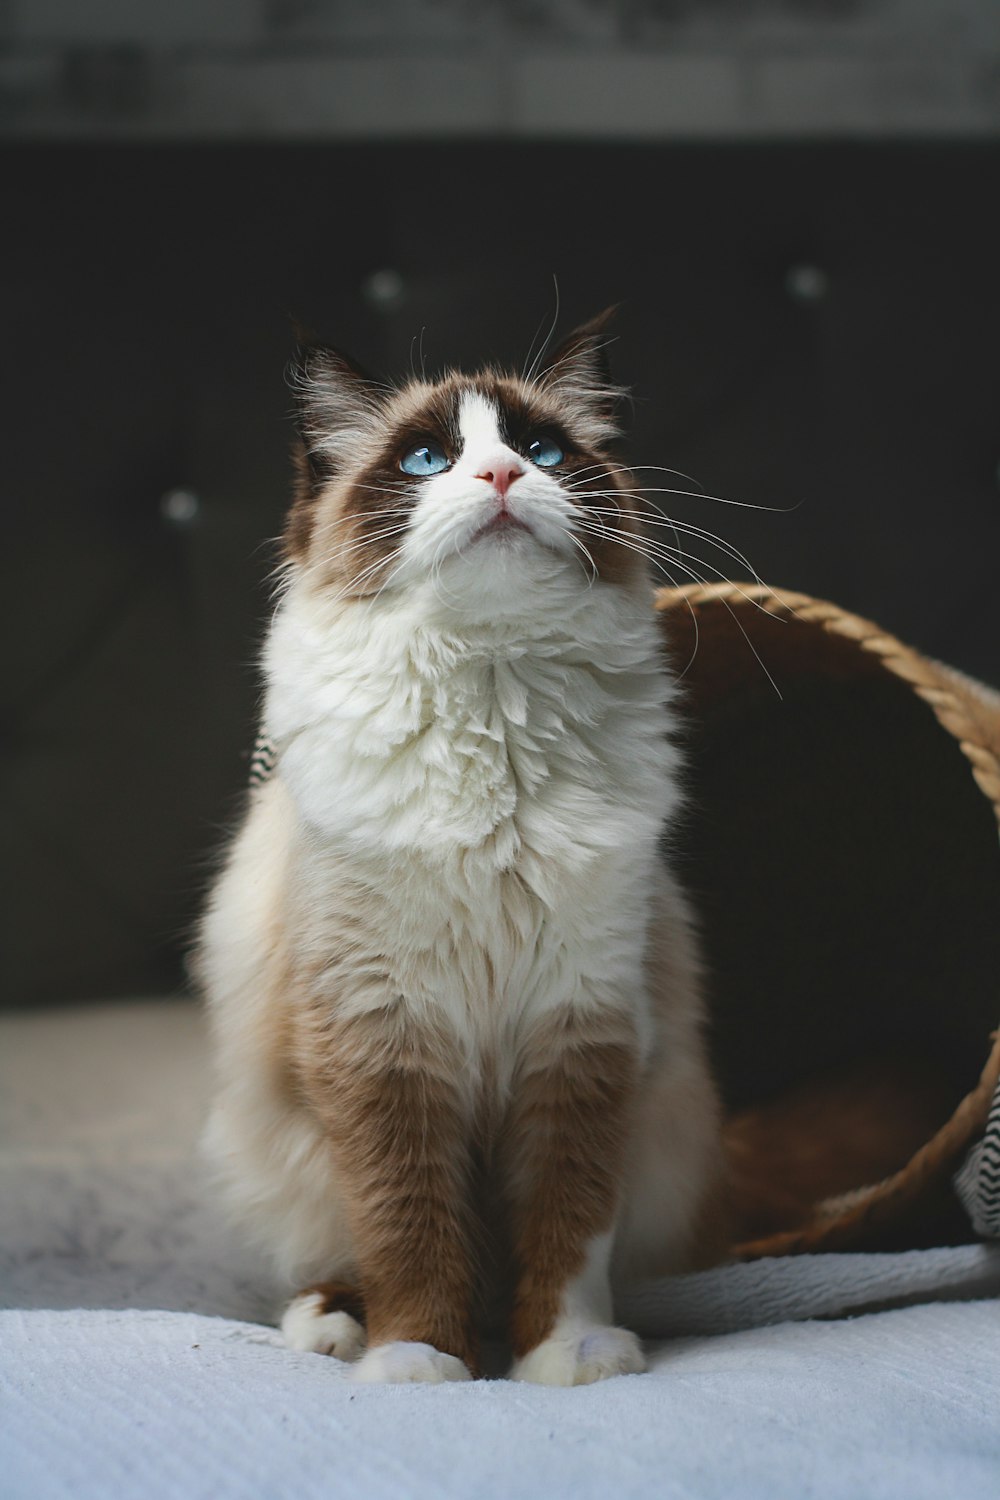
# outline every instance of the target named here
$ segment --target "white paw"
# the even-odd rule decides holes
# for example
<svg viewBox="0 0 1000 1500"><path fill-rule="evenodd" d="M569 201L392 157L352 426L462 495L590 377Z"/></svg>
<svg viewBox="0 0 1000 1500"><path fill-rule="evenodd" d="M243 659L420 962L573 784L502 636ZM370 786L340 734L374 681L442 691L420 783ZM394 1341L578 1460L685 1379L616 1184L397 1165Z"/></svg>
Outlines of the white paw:
<svg viewBox="0 0 1000 1500"><path fill-rule="evenodd" d="M360 1382L385 1383L465 1381L472 1379L467 1366L457 1357L443 1353L427 1343L396 1341L371 1348L354 1367L351 1373L352 1379Z"/></svg>
<svg viewBox="0 0 1000 1500"><path fill-rule="evenodd" d="M639 1373L645 1370L646 1364L639 1339L631 1332L616 1327L578 1326L555 1333L514 1364L510 1378L546 1385L569 1386L588 1384L617 1375Z"/></svg>
<svg viewBox="0 0 1000 1500"><path fill-rule="evenodd" d="M287 1346L294 1350L329 1355L344 1361L354 1361L365 1345L364 1327L346 1311L323 1312L324 1299L321 1293L313 1292L294 1297L281 1319L281 1332Z"/></svg>

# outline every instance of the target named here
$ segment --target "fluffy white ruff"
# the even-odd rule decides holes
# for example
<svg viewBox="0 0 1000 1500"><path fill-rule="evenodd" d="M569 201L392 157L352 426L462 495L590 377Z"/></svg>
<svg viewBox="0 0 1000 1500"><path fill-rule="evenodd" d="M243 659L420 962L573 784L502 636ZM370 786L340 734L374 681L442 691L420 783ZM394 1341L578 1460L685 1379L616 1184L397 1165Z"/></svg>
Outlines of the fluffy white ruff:
<svg viewBox="0 0 1000 1500"><path fill-rule="evenodd" d="M292 1350L329 1355L346 1362L353 1362L361 1352L365 1343L365 1330L353 1316L342 1310L329 1313L322 1313L323 1297L319 1292L301 1294L291 1301L281 1320L281 1332L287 1346Z"/></svg>
<svg viewBox="0 0 1000 1500"><path fill-rule="evenodd" d="M566 1324L515 1364L511 1372L511 1379L550 1386L574 1386L588 1384L619 1375L642 1373L647 1367L639 1339L629 1331L615 1327Z"/></svg>
<svg viewBox="0 0 1000 1500"><path fill-rule="evenodd" d="M345 605L295 585L277 613L265 658L269 685L266 719L280 756L280 771L307 821L343 851L419 854L437 864L469 855L493 872L512 867L527 850L578 867L606 851L654 841L677 802L677 754L667 741L670 686L662 668L660 635L649 602L603 584L588 590L552 579L549 594L533 600L523 578L525 613L499 623L444 618L429 585L402 598Z"/></svg>
<svg viewBox="0 0 1000 1500"><path fill-rule="evenodd" d="M437 1383L471 1380L471 1374L464 1362L456 1357L439 1351L427 1343L397 1341L371 1348L351 1370L351 1379L363 1383Z"/></svg>

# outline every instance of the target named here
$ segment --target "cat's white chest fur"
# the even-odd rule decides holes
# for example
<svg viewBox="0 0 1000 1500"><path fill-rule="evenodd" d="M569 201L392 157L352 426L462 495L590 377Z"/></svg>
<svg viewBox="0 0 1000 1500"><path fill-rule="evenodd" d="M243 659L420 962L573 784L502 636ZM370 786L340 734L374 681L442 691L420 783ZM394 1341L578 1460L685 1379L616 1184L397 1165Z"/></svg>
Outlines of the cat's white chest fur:
<svg viewBox="0 0 1000 1500"><path fill-rule="evenodd" d="M298 590L284 600L274 623L266 655L268 728L278 746L282 772L305 819L345 853L420 849L431 863L461 859L496 870L513 867L524 849L570 864L659 829L674 806L676 753L667 740L669 695L656 623L647 603L598 587L570 612L556 608L551 624L544 613L450 630L426 617L427 601L419 596L385 609L355 605L339 609Z"/></svg>
<svg viewBox="0 0 1000 1500"><path fill-rule="evenodd" d="M641 968L658 836L677 796L662 661L648 600L631 601L620 591L596 589L570 612L557 600L552 622L537 608L531 619L466 625L460 635L433 623L431 600L416 597L395 608L338 610L300 593L284 600L267 651L267 723L278 748L280 772L307 831L297 850L316 910L348 880L381 933L387 977L410 1004L448 1014L462 1033L516 1024L519 1018L571 1000L594 1003L641 988ZM361 988L352 1004L380 1004L377 990Z"/></svg>

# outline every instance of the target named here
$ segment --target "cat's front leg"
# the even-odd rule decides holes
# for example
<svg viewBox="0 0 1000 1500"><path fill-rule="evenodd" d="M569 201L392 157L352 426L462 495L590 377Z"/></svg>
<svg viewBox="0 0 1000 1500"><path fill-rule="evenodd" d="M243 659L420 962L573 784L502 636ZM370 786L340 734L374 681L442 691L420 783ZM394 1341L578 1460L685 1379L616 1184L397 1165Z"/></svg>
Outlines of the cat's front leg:
<svg viewBox="0 0 1000 1500"><path fill-rule="evenodd" d="M555 1015L531 1038L516 1085L505 1143L507 1188L512 1208L516 1282L510 1333L515 1357L512 1378L552 1385L579 1385L646 1368L639 1339L626 1330L612 1326L609 1262L638 1071L635 1036L628 1017L605 1013L580 1014L569 1008Z"/></svg>
<svg viewBox="0 0 1000 1500"><path fill-rule="evenodd" d="M461 1071L449 1039L408 1017L402 1002L315 1028L306 1051L304 1074L311 1105L320 1114L332 1146L345 1197L364 1298L368 1349L351 1369L353 1379L374 1382L434 1382L469 1379L477 1364L472 1318L473 1264L467 1113L457 1084Z"/></svg>

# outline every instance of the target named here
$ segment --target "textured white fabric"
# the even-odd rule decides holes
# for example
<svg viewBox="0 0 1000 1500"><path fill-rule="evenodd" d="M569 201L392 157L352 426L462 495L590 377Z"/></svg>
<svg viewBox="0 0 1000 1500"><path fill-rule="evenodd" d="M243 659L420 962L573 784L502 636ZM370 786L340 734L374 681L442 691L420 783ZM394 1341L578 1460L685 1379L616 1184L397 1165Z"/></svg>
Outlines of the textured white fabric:
<svg viewBox="0 0 1000 1500"><path fill-rule="evenodd" d="M833 1323L792 1324L665 1345L654 1351L651 1373L569 1390L519 1386L502 1380L431 1386L358 1386L344 1380L343 1367L320 1355L289 1353L260 1327L185 1314L154 1312L25 1312L0 1314L3 1368L2 1491L6 1500L203 1500L250 1500L286 1496L301 1500L517 1500L537 1497L780 1500L996 1500L1000 1468L1000 1309L994 1302L918 1307Z"/></svg>
<svg viewBox="0 0 1000 1500"><path fill-rule="evenodd" d="M279 1497L378 1500L650 1497L847 1500L995 1499L1000 1490L1000 1302L1000 1246L971 1246L895 1255L841 1255L761 1262L643 1286L618 1311L650 1342L651 1373L567 1391L490 1380L428 1387L350 1386L334 1360L283 1349L273 1326L278 1294L255 1258L225 1229L198 1168L194 1145L208 1094L202 1027L191 1004L146 1002L0 1019L0 1307L0 1416L0 1492L5 1500L243 1500Z"/></svg>

